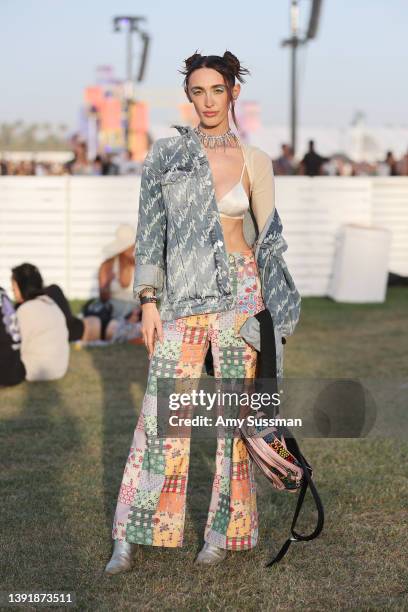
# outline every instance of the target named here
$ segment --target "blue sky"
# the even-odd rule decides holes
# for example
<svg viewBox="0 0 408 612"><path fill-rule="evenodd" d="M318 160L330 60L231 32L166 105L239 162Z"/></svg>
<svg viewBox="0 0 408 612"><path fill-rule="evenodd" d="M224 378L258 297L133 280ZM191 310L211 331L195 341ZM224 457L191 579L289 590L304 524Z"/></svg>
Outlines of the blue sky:
<svg viewBox="0 0 408 612"><path fill-rule="evenodd" d="M241 100L258 100L261 106L263 121L268 124L287 123L289 115L289 51L279 43L289 35L289 0L227 1L208 0L204 2L152 0L148 3L125 0L0 0L0 47L2 56L0 111L0 122L13 120L63 122L75 129L83 88L95 81L95 66L103 64L112 64L118 76L123 76L125 68L125 52L124 35L112 33L112 16L120 14L141 15L147 18L144 27L152 37L149 59L144 84L150 88L182 88L182 75L177 72L183 61L197 49L204 54L222 54L227 49L231 50L252 73L242 87ZM300 50L299 120L304 125L348 126L356 110L365 111L367 123L374 125L408 125L408 83L406 77L408 46L406 31L408 23L408 0L326 0L323 5L318 37ZM155 109L151 120L177 119L177 112ZM311 0L300 0L302 21L306 22Z"/></svg>

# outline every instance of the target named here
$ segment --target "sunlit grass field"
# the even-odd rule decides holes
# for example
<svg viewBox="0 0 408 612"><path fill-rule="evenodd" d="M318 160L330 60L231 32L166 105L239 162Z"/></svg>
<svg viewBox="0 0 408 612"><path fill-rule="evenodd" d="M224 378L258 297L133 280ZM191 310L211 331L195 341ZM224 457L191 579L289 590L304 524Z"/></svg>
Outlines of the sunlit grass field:
<svg viewBox="0 0 408 612"><path fill-rule="evenodd" d="M408 441L388 439L304 439L301 447L315 469L315 479L325 505L326 517L324 533L312 543L294 543L280 565L267 569L263 565L287 538L297 497L273 490L259 475L260 542L253 551L230 553L225 563L215 567L193 566L193 561L200 547L209 500L214 463L215 441L193 442L184 548L174 551L138 546L133 572L108 578L102 574L111 552L111 527L120 482L145 388L148 363L144 346L128 345L72 349L69 372L63 380L50 383L31 383L0 391L1 461L1 591L76 592L78 610L364 610L408 610L408 548L407 544L408 502ZM359 305L337 304L325 298L304 299L301 320L294 336L289 338L285 350L285 375L293 377L405 377L408 371L408 290L391 288L385 304ZM316 517L309 497L298 525L299 530L311 530Z"/></svg>

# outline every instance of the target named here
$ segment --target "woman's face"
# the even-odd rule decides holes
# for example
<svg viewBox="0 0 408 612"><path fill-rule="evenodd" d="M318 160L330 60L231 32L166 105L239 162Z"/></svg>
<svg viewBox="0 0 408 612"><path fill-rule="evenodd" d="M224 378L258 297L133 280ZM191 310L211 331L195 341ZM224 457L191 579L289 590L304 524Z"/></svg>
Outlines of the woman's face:
<svg viewBox="0 0 408 612"><path fill-rule="evenodd" d="M188 83L188 92L191 100L199 117L201 125L211 127L215 127L220 124L228 122L228 112L229 108L228 89L224 81L223 75L214 69L204 67L195 70L191 73ZM240 89L240 84L235 84L232 90L232 96L237 99Z"/></svg>
<svg viewBox="0 0 408 612"><path fill-rule="evenodd" d="M21 303L24 301L21 294L20 290L16 281L12 278L11 281L12 289L14 297L15 302L20 303Z"/></svg>

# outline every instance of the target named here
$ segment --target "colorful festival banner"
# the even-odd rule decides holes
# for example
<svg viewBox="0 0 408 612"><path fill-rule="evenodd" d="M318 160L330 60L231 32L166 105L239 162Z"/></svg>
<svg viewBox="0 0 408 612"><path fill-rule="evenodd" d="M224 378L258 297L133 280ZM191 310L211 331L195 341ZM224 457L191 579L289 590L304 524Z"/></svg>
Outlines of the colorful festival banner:
<svg viewBox="0 0 408 612"><path fill-rule="evenodd" d="M104 96L102 88L97 86L91 86L86 88L85 87L84 96L85 104L90 107L96 108L99 112L103 103Z"/></svg>

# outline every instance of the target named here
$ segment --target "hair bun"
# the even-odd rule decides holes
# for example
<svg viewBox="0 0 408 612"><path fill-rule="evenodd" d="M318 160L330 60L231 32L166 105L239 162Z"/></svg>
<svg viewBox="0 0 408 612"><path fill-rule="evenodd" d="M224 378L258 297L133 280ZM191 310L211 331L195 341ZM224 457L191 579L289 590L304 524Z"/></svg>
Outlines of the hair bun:
<svg viewBox="0 0 408 612"><path fill-rule="evenodd" d="M236 75L238 75L240 66L240 63L237 57L233 54L230 51L226 50L223 56L224 61L230 66L232 67Z"/></svg>
<svg viewBox="0 0 408 612"><path fill-rule="evenodd" d="M227 50L223 53L223 60L231 70L236 78L241 82L245 82L241 75L245 74L250 74L250 71L248 69L241 67L240 61L234 54Z"/></svg>
<svg viewBox="0 0 408 612"><path fill-rule="evenodd" d="M185 61L186 72L187 71L191 70L190 69L197 60L202 57L201 53L198 53L198 50L188 58Z"/></svg>

